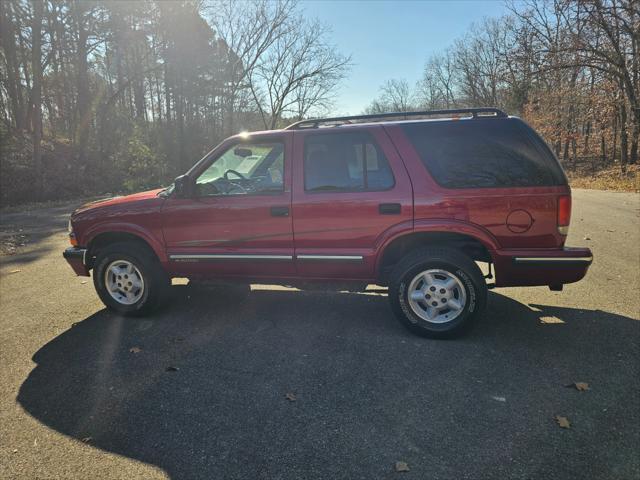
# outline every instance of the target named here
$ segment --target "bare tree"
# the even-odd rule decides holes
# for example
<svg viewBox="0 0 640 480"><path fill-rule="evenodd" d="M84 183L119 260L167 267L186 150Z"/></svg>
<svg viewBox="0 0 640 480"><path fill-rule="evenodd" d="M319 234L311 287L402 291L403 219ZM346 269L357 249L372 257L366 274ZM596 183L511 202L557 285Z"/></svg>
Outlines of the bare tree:
<svg viewBox="0 0 640 480"><path fill-rule="evenodd" d="M421 102L426 108L430 109L453 108L457 103L455 58L451 49L447 49L441 54L434 54L428 60L424 70L422 78L418 85L418 96Z"/></svg>
<svg viewBox="0 0 640 480"><path fill-rule="evenodd" d="M226 58L225 100L228 132L234 131L234 113L242 91L248 87L256 69L269 49L284 36L290 33L295 24L291 20L297 7L297 0L252 0L248 2L238 2L234 0L224 0L217 2L213 2L208 9L211 13L212 23L216 27L218 36L224 43L224 54Z"/></svg>
<svg viewBox="0 0 640 480"><path fill-rule="evenodd" d="M31 97L33 112L32 117L33 129L33 152L32 159L37 181L36 188L38 198L42 191L42 151L41 147L42 135L42 64L42 24L44 8L44 4L43 0L32 0L33 11L32 26L32 67L33 83Z"/></svg>
<svg viewBox="0 0 640 480"><path fill-rule="evenodd" d="M342 55L326 41L329 31L327 27L317 22L308 22L301 18L293 18L285 33L278 38L249 75L249 85L264 124L265 128L275 128L285 114L299 116L308 112L315 107L325 106L335 86L345 75L351 61L350 57Z"/></svg>
<svg viewBox="0 0 640 480"><path fill-rule="evenodd" d="M13 11L16 7L14 2L8 2L0 1L0 36L4 53L5 67L3 82L6 86L7 94L10 102L6 102L11 106L11 117L14 125L17 130L22 130L24 127L24 118L23 95L21 89L21 84L17 52L18 48L16 40L15 24L17 23L14 18Z"/></svg>
<svg viewBox="0 0 640 480"><path fill-rule="evenodd" d="M640 89L638 53L640 49L640 7L637 0L592 0L587 2L571 3L567 0L564 0L570 8L571 15L567 22L576 53L576 63L583 66L588 66L604 72L616 79L620 89L625 95L631 111L632 129L631 150L629 159L630 163L638 163L638 144L640 132ZM621 133L624 145L622 154L625 159L627 155L626 129L622 129ZM626 105L621 105L621 119L626 120ZM580 29L575 26L585 23L588 28Z"/></svg>
<svg viewBox="0 0 640 480"><path fill-rule="evenodd" d="M500 20L493 18L484 20L481 24L472 26L466 38L458 40L455 44L455 50L456 68L460 71L459 86L464 102L471 106L502 106L503 102L504 78L504 65L502 52L500 47L504 44L502 37L505 33Z"/></svg>
<svg viewBox="0 0 640 480"><path fill-rule="evenodd" d="M370 105L366 110L370 114L390 112L402 112L415 109L415 100L416 96L405 79L391 79L384 82L380 89L380 95Z"/></svg>

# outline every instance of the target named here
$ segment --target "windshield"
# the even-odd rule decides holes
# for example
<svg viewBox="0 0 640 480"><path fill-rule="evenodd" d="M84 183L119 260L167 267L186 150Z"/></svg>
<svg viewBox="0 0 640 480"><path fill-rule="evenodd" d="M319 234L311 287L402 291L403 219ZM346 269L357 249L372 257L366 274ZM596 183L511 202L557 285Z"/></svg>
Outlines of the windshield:
<svg viewBox="0 0 640 480"><path fill-rule="evenodd" d="M196 189L199 196L212 195L236 195L278 192L283 190L284 157L284 145L280 142L272 142L268 143L250 143L232 146L217 158L213 162L196 180Z"/></svg>

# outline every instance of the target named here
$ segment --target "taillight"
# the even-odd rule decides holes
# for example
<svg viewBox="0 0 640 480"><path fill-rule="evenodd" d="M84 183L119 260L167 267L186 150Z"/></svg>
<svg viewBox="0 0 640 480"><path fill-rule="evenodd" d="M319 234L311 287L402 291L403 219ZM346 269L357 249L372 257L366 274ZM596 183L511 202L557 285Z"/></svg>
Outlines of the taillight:
<svg viewBox="0 0 640 480"><path fill-rule="evenodd" d="M571 213L571 197L572 196L568 195L558 197L557 218L557 224L558 232L562 235L567 235L569 228Z"/></svg>

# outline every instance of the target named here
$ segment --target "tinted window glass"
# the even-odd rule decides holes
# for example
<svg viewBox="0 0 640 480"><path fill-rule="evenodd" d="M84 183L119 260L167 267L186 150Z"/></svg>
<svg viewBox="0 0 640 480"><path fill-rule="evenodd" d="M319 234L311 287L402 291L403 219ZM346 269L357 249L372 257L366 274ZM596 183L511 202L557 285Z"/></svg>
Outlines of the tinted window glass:
<svg viewBox="0 0 640 480"><path fill-rule="evenodd" d="M310 191L362 191L385 190L394 186L394 179L387 160L382 151L374 142L370 135L357 133L337 133L339 134L311 135L305 139L304 164L305 190Z"/></svg>
<svg viewBox="0 0 640 480"><path fill-rule="evenodd" d="M465 188L539 186L557 185L565 183L564 176L557 162L548 149L529 127L516 119L475 119L471 120L417 123L403 125L403 129L415 147L422 161L438 184L448 188Z"/></svg>

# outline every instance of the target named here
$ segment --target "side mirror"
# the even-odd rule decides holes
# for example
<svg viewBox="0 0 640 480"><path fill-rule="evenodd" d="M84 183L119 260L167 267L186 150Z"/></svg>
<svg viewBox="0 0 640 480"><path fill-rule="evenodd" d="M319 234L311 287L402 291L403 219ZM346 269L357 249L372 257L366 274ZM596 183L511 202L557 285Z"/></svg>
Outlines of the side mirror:
<svg viewBox="0 0 640 480"><path fill-rule="evenodd" d="M181 198L189 198L193 196L195 188L195 184L193 180L187 175L181 175L175 179L174 184L174 190L176 197Z"/></svg>

